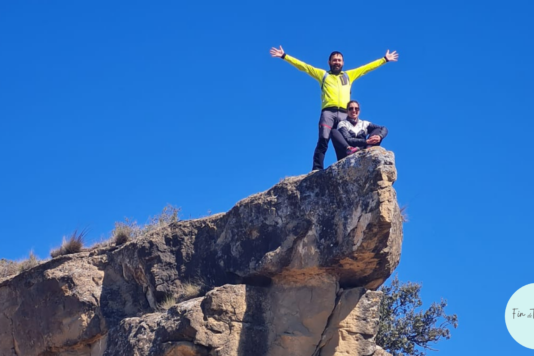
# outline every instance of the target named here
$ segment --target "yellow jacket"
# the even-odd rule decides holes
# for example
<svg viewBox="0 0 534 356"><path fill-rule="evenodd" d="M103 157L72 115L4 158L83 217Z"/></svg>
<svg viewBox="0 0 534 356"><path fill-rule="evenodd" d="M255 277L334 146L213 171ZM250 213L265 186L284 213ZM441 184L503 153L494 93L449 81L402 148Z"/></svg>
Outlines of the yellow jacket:
<svg viewBox="0 0 534 356"><path fill-rule="evenodd" d="M379 67L387 62L385 58L379 59L355 69L344 71L337 75L332 74L322 69L316 68L301 61L285 53L283 59L301 71L305 72L318 81L322 87L321 98L322 104L321 109L332 107L337 107L346 109L347 104L350 100L351 85L355 80L369 72ZM346 83L346 77L344 73L348 76L350 82ZM326 77L324 75L328 73ZM323 84L324 77L324 86Z"/></svg>

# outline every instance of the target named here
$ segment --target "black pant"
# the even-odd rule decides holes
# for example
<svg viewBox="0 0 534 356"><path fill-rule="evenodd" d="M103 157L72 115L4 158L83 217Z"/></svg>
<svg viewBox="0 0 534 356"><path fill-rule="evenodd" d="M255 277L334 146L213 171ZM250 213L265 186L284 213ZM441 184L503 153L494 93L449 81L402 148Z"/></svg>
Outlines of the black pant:
<svg viewBox="0 0 534 356"><path fill-rule="evenodd" d="M339 161L347 156L347 147L350 146L347 142L342 134L337 129L331 130L331 136L333 145L336 152L337 160ZM370 145L365 144L364 146L358 146L359 149L364 149L368 147L375 146L380 146L381 142L376 144ZM378 134L379 130L375 130L368 135L368 137Z"/></svg>
<svg viewBox="0 0 534 356"><path fill-rule="evenodd" d="M336 129L331 131L331 136L333 145L336 152L336 156L338 161L346 157L347 155L347 147L350 146L346 141L342 134Z"/></svg>
<svg viewBox="0 0 534 356"><path fill-rule="evenodd" d="M339 121L346 119L347 113L336 108L325 108L321 113L319 124L319 136L316 148L315 149L313 159L313 166L311 170L324 169L324 159L326 152L328 148L328 144L330 140L331 130L336 128Z"/></svg>

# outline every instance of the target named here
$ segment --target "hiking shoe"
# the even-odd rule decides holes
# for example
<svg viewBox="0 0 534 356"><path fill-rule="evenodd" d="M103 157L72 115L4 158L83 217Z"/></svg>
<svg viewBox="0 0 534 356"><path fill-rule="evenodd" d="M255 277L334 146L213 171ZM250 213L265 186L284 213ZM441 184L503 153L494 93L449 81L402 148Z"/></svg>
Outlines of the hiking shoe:
<svg viewBox="0 0 534 356"><path fill-rule="evenodd" d="M353 154L359 150L359 148L355 147L348 147L346 151L346 154L349 155Z"/></svg>

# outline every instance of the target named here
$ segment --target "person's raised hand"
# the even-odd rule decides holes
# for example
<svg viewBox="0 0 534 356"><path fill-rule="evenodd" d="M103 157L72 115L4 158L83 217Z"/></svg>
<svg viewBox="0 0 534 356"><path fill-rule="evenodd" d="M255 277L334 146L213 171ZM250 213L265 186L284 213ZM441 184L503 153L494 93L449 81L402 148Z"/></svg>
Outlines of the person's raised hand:
<svg viewBox="0 0 534 356"><path fill-rule="evenodd" d="M276 47L271 48L270 53L272 56L273 57L277 58L281 58L284 54L285 53L281 45L279 49L275 48Z"/></svg>
<svg viewBox="0 0 534 356"><path fill-rule="evenodd" d="M396 51L394 51L390 53L388 48L385 56L388 61L397 61L398 59L398 55Z"/></svg>

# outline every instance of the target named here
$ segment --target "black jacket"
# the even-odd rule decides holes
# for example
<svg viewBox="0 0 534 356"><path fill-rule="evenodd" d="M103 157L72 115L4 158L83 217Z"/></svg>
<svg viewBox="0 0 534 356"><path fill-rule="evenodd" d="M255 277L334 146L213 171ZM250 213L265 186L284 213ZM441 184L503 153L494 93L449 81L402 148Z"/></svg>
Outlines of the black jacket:
<svg viewBox="0 0 534 356"><path fill-rule="evenodd" d="M353 147L363 147L367 146L366 141L368 137L375 135L379 135L383 139L387 136L388 132L387 127L379 126L367 121L359 119L360 120L354 120L349 118L345 121L339 123L337 129L343 136L349 145Z"/></svg>

